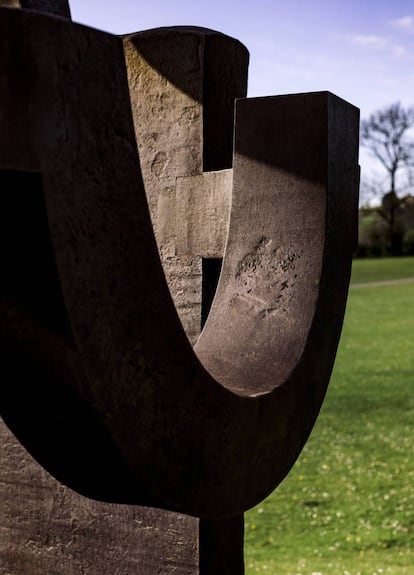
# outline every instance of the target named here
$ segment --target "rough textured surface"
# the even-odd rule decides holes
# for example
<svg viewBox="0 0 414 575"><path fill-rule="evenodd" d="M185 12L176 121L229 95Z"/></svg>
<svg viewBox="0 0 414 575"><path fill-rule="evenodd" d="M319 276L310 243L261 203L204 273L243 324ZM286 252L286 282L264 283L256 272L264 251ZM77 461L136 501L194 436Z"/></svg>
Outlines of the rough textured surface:
<svg viewBox="0 0 414 575"><path fill-rule="evenodd" d="M0 502L0 575L174 575L194 575L199 573L198 555L199 535L198 520L174 513L135 506L125 506L104 504L81 496L59 484L33 460L7 429L0 420Z"/></svg>
<svg viewBox="0 0 414 575"><path fill-rule="evenodd" d="M331 94L321 93L237 101L233 173L204 172L230 167L231 143L226 136L232 123L211 120L229 60L210 56L233 44L215 33L191 29L176 33L151 33L125 40L35 12L0 9L0 133L9 136L0 140L2 265L0 341L3 374L0 402L4 422L37 461L64 485L102 502L154 506L199 517L200 557L189 561L189 569L200 569L228 561L221 548L228 532L233 533L234 573L241 573L241 514L272 491L289 471L307 439L319 411L330 376L341 329L356 233L357 199L358 110ZM166 250L175 261L181 288L194 294L192 261L220 253L231 179L233 186L226 251L216 298L194 353L178 318L158 255ZM24 540L36 538L35 506L42 512L42 489L36 489ZM53 517L72 541L74 535L64 504L53 507ZM12 500L23 495L13 481L7 492L8 526L17 512ZM171 514L171 520L191 532L194 520ZM19 455L6 454L6 465L19 468ZM10 558L13 532L7 526L8 540L2 543ZM179 269L190 258L188 287ZM212 240L202 227L208 219L218 237ZM212 206L222 185L221 214ZM154 132L141 121L141 116L154 117ZM188 213L189 224L168 222ZM189 73L177 79L173 74L175 68ZM137 109L148 96L149 108ZM41 546L42 562L49 548ZM163 103L164 90L172 101ZM149 61L158 73L145 68ZM208 138L217 137L217 149Z"/></svg>
<svg viewBox="0 0 414 575"><path fill-rule="evenodd" d="M15 327L42 343L36 352L56 357L51 363L66 365L68 328L56 274L44 210L43 185L55 186L48 164L64 171L79 170L79 185L84 191L94 185L93 164L107 138L106 127L96 138L96 119L101 113L107 122L113 116L115 125L129 124L127 77L122 73L123 53L120 41L106 35L76 27L69 29L61 22L8 10L0 10L1 86L0 124L2 132L11 136L0 141L1 190L4 201L1 214L2 260L8 268L7 276L2 276L2 308L1 327L5 328L5 305L13 316ZM33 460L1 421L0 433L0 574L5 575L118 575L174 573L186 575L199 573L198 542L198 519L153 509L99 503L76 494L56 481ZM42 442L52 442L69 466L78 465L91 479L96 494L122 463L113 461L107 448L102 459L93 428L73 404L72 396L55 384L53 378L36 377L37 369L34 365L19 373L19 357L4 364L0 397L2 412L19 431L21 439L27 446L34 432ZM130 181L136 181L139 170L132 131L116 136L113 144L127 160ZM66 407L77 409L76 421L68 427L67 442L61 433ZM70 204L72 180L69 174L61 180ZM82 136L69 155L65 153L65 141L76 142L76 131ZM114 86L114 95L110 92L96 104L95 90L103 95L109 86ZM13 370L19 385L3 385ZM59 48L66 54L61 58L50 46ZM22 36L26 38L26 49L19 43ZM28 109L38 110L30 118ZM108 162L114 153L108 148ZM84 157L83 168L79 163L79 157ZM18 421L10 416L13 408ZM78 50L65 49L75 44ZM66 108L62 102L66 92ZM96 112L95 119L88 106ZM7 353L3 347L2 361Z"/></svg>
<svg viewBox="0 0 414 575"><path fill-rule="evenodd" d="M33 459L10 432L0 418L0 575L237 575L243 574L243 518L238 517L226 520L202 520L158 509L101 503L81 496L57 482Z"/></svg>
<svg viewBox="0 0 414 575"><path fill-rule="evenodd" d="M158 246L170 290L184 328L191 342L196 343L201 327L202 287L202 258L223 257L228 224L231 193L231 173L212 175L205 173L232 167L235 98L246 96L248 53L243 45L225 35L201 28L177 27L158 29L126 36L124 41L132 108L143 177Z"/></svg>
<svg viewBox="0 0 414 575"><path fill-rule="evenodd" d="M6 274L25 287L3 305L3 350L10 375L3 387L2 416L18 437L59 480L87 495L113 502L155 505L205 518L239 515L272 490L286 475L304 444L319 411L332 368L343 317L355 234L358 134L358 110L328 93L238 101L231 219L225 261L215 303L194 354L182 329L165 283L149 217L146 196L140 175L130 111L124 104L129 97L121 39L56 19L50 27L46 17L4 9L0 20L4 71L0 78L8 78L8 90L2 90L2 131L13 135L0 150L3 166L41 171L43 186L37 197L49 215L28 243L32 247L37 233L50 237L52 256L41 264L49 272L57 264L56 299L61 302L60 326L47 324L48 307L31 299L26 263ZM31 413L18 413L19 395L30 396L34 412L41 409L43 426L36 426ZM35 89L30 93L20 87L35 77ZM26 38L24 45L10 44L7 38ZM29 381L36 376L41 385L31 389ZM18 207L7 218L19 220ZM49 440L45 429L52 430L55 442ZM24 225L21 233L31 233L31 228ZM83 466L75 464L81 453Z"/></svg>
<svg viewBox="0 0 414 575"><path fill-rule="evenodd" d="M2 261L7 270L2 281L1 330L3 370L7 376L0 395L2 413L21 441L55 475L81 491L104 500L113 499L114 480L128 503L141 498L146 489L134 480L122 457L115 454L113 443L92 411L93 400L85 385L74 352L74 337L67 318L65 297L56 267L54 241L59 248L59 226L47 215L60 213L72 229L68 243L76 249L75 235L80 232L90 243L86 261L81 266L75 254L74 285L83 289L89 285L93 297L95 281L87 282L88 261L105 235L105 230L89 228L88 222L99 205L105 214L120 188L142 200L134 214L143 214L147 239L152 235L149 220L145 220L146 200L139 176L139 167L128 101L128 92L121 41L108 35L31 14L0 10L1 84L0 127L9 137L0 141L0 185L4 202L1 214ZM204 548L198 519L160 510L101 503L82 497L57 482L30 457L2 422L0 461L0 574L11 575L121 574L204 573L213 559L216 573L227 573L229 564L242 573L242 518L234 520L239 527L231 531L226 520L221 537L220 521L214 521L215 557L210 557L212 528L201 565L198 548ZM94 190L105 190L99 201L79 219L80 197L94 197ZM118 237L123 225L115 223L111 237ZM103 282L103 293L109 297L114 287ZM74 305L86 309L75 292ZM229 562L227 548L237 550ZM146 254L149 245L144 242L142 254ZM134 250L130 261L139 261ZM155 242L148 243L154 253ZM151 494L143 498L151 503ZM79 188L79 197L72 195Z"/></svg>

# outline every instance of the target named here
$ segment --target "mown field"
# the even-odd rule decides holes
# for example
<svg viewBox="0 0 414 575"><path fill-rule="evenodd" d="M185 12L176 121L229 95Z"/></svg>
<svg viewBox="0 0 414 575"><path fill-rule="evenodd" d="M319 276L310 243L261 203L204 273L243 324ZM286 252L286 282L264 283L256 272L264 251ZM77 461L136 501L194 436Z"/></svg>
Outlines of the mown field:
<svg viewBox="0 0 414 575"><path fill-rule="evenodd" d="M266 573L270 575L414 575L414 284L397 284L367 287L351 286L343 333L331 382L320 416L307 445L289 476L270 497L246 514L245 557L247 575ZM353 267L353 284L414 276L414 258L380 260L356 260Z"/></svg>

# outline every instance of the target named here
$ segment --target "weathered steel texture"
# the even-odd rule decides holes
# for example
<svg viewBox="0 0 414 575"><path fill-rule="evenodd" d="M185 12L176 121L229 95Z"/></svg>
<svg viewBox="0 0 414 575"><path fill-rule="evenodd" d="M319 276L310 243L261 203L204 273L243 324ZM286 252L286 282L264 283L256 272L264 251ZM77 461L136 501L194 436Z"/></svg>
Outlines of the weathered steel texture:
<svg viewBox="0 0 414 575"><path fill-rule="evenodd" d="M230 171L228 133L233 120L215 126L213 118L221 83L188 100L171 87L170 60L154 48L154 41L164 43L163 35L121 38L32 12L0 9L0 134L0 174L3 207L1 224L3 273L0 335L4 376L0 392L1 413L8 427L41 465L62 483L83 495L106 502L154 506L203 518L200 525L189 518L181 519L185 532L204 534L196 569L215 563L205 550L222 546L228 526L235 523L233 557L240 572L241 514L272 491L289 471L309 435L321 405L332 368L342 324L356 231L358 172L358 110L328 92L237 101L234 164ZM230 220L222 274L210 315L193 352L174 307L159 255L160 250L165 268L168 257L217 257L221 253L227 216ZM232 40L197 30L185 30L184 39L207 54L216 41L231 50ZM233 91L243 86L245 53L236 42L234 61L241 62ZM207 56L203 77L222 78L217 57ZM139 115L163 118L152 134ZM168 31L165 49L176 59L173 33ZM145 64L155 55L161 56L156 73ZM187 93L200 85L200 73L190 79ZM193 199L195 204L185 225L179 222ZM166 122L178 121L178 132L163 131ZM215 153L212 137L223 138L223 150ZM164 236L169 213L174 213L174 228ZM153 106L140 109L140 90ZM224 213L214 215L214 200L219 197ZM16 466L19 458L6 455L6 466ZM213 221L211 238L204 228L207 217ZM186 126L192 153L184 151ZM206 205L197 194L197 185L206 193ZM10 486L12 497L27 493ZM67 526L66 510L56 516ZM170 153L180 170L168 166ZM8 499L8 518L16 512ZM150 213L160 243L157 249ZM183 32L177 33L177 45L183 44ZM164 156L157 156L156 139ZM181 288L170 281L171 292ZM205 173L219 167L227 171ZM186 261L177 259L177 270Z"/></svg>

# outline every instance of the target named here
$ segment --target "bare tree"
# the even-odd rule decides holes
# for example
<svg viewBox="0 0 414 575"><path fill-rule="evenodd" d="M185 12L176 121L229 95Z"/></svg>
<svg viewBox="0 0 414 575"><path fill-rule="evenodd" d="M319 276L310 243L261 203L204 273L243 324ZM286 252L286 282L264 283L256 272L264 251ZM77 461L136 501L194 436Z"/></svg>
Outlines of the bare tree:
<svg viewBox="0 0 414 575"><path fill-rule="evenodd" d="M402 231L399 226L397 217L401 202L397 193L402 190L397 189L397 175L399 171L407 173L409 183L411 183L410 168L414 167L414 139L410 132L414 125L414 107L405 108L398 102L373 113L368 119L361 122L361 145L368 149L386 171L388 184L386 188L382 190L382 201L381 206L378 210L379 215L384 219L388 227L388 241L390 253L395 255L400 252L400 244L402 245Z"/></svg>
<svg viewBox="0 0 414 575"><path fill-rule="evenodd" d="M361 122L361 144L369 150L372 154L381 164L388 174L390 184L387 192L397 193L396 186L396 176L399 169L413 167L414 165L414 140L409 133L410 129L414 127L414 107L409 107L405 108L398 102L373 113L368 119Z"/></svg>

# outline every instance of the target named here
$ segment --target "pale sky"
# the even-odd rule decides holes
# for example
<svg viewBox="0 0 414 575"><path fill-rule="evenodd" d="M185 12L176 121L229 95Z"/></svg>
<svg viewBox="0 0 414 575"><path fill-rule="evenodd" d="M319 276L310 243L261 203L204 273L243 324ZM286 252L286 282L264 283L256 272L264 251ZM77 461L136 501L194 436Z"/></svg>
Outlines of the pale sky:
<svg viewBox="0 0 414 575"><path fill-rule="evenodd" d="M248 96L266 96L291 93L328 90L359 107L362 119L377 109L399 100L405 105L414 105L414 0L228 0L209 0L205 2L194 0L70 0L73 20L111 33L120 34L164 26L181 25L195 25L210 28L232 36L243 42L250 52L249 85ZM371 172L374 166L363 151L360 158L363 172Z"/></svg>

